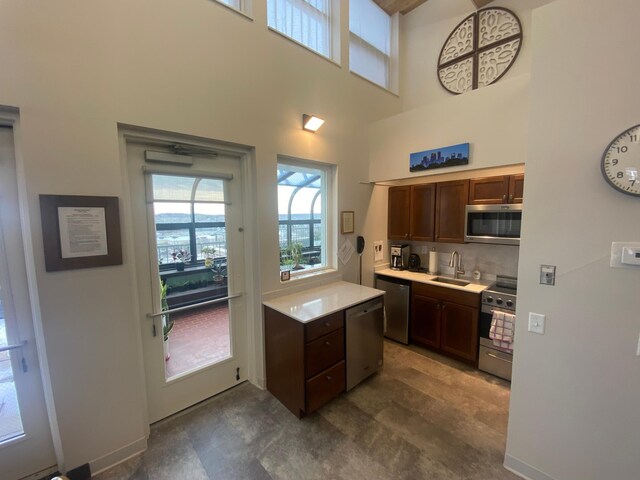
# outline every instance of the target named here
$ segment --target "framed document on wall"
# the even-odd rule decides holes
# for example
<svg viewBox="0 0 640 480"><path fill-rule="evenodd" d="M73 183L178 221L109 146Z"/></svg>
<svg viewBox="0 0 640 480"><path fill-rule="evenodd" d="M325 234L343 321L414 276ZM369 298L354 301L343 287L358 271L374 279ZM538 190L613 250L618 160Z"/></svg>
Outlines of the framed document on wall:
<svg viewBox="0 0 640 480"><path fill-rule="evenodd" d="M354 211L341 211L341 234L350 234L354 233Z"/></svg>
<svg viewBox="0 0 640 480"><path fill-rule="evenodd" d="M40 195L41 219L46 272L75 269L99 267L122 264L122 251L119 212L119 201L117 197L77 196L61 195Z"/></svg>

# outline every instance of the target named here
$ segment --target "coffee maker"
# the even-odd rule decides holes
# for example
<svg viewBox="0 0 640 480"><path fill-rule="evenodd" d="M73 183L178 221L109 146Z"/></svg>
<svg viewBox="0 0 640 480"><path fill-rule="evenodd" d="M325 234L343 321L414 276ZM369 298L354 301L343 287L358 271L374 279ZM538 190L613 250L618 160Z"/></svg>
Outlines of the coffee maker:
<svg viewBox="0 0 640 480"><path fill-rule="evenodd" d="M409 245L403 244L405 245L391 245L390 255L391 257L391 270L402 270L406 269L408 264L409 250Z"/></svg>

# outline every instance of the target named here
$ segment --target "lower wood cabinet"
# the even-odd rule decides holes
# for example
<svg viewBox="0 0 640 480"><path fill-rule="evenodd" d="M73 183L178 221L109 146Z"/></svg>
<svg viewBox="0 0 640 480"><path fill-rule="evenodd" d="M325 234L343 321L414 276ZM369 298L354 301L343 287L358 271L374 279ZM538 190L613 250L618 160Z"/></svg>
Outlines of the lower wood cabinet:
<svg viewBox="0 0 640 480"><path fill-rule="evenodd" d="M344 391L346 386L344 311L337 312L305 324L278 312L268 307L264 307L266 377L267 389L284 405L293 413L300 418L317 410Z"/></svg>
<svg viewBox="0 0 640 480"><path fill-rule="evenodd" d="M475 365L478 357L478 330L480 303L480 294L415 282L412 287L411 341L416 344L433 349Z"/></svg>

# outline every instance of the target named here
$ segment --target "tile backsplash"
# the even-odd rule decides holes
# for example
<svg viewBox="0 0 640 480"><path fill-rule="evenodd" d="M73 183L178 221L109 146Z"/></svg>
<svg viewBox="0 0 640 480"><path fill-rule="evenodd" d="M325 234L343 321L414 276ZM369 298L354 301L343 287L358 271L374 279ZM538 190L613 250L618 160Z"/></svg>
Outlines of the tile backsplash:
<svg viewBox="0 0 640 480"><path fill-rule="evenodd" d="M461 255L465 274L460 276L470 278L475 270L479 270L484 280L495 280L496 275L502 275L517 276L518 267L519 247L507 245L427 243L423 242L406 242L411 247L411 253L417 253L420 257L422 267L428 267L429 253L422 254L422 247L426 246L429 252L433 246L438 253L438 272L442 274L453 274L453 268L448 266L451 253L456 249Z"/></svg>

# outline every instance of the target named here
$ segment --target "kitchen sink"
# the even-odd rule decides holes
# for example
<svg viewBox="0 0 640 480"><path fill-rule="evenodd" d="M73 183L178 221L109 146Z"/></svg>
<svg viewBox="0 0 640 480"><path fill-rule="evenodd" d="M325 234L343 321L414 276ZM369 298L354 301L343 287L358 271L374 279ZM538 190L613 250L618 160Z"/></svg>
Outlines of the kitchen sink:
<svg viewBox="0 0 640 480"><path fill-rule="evenodd" d="M433 281L443 283L460 286L466 286L470 284L470 282L446 277L436 277L431 280Z"/></svg>

